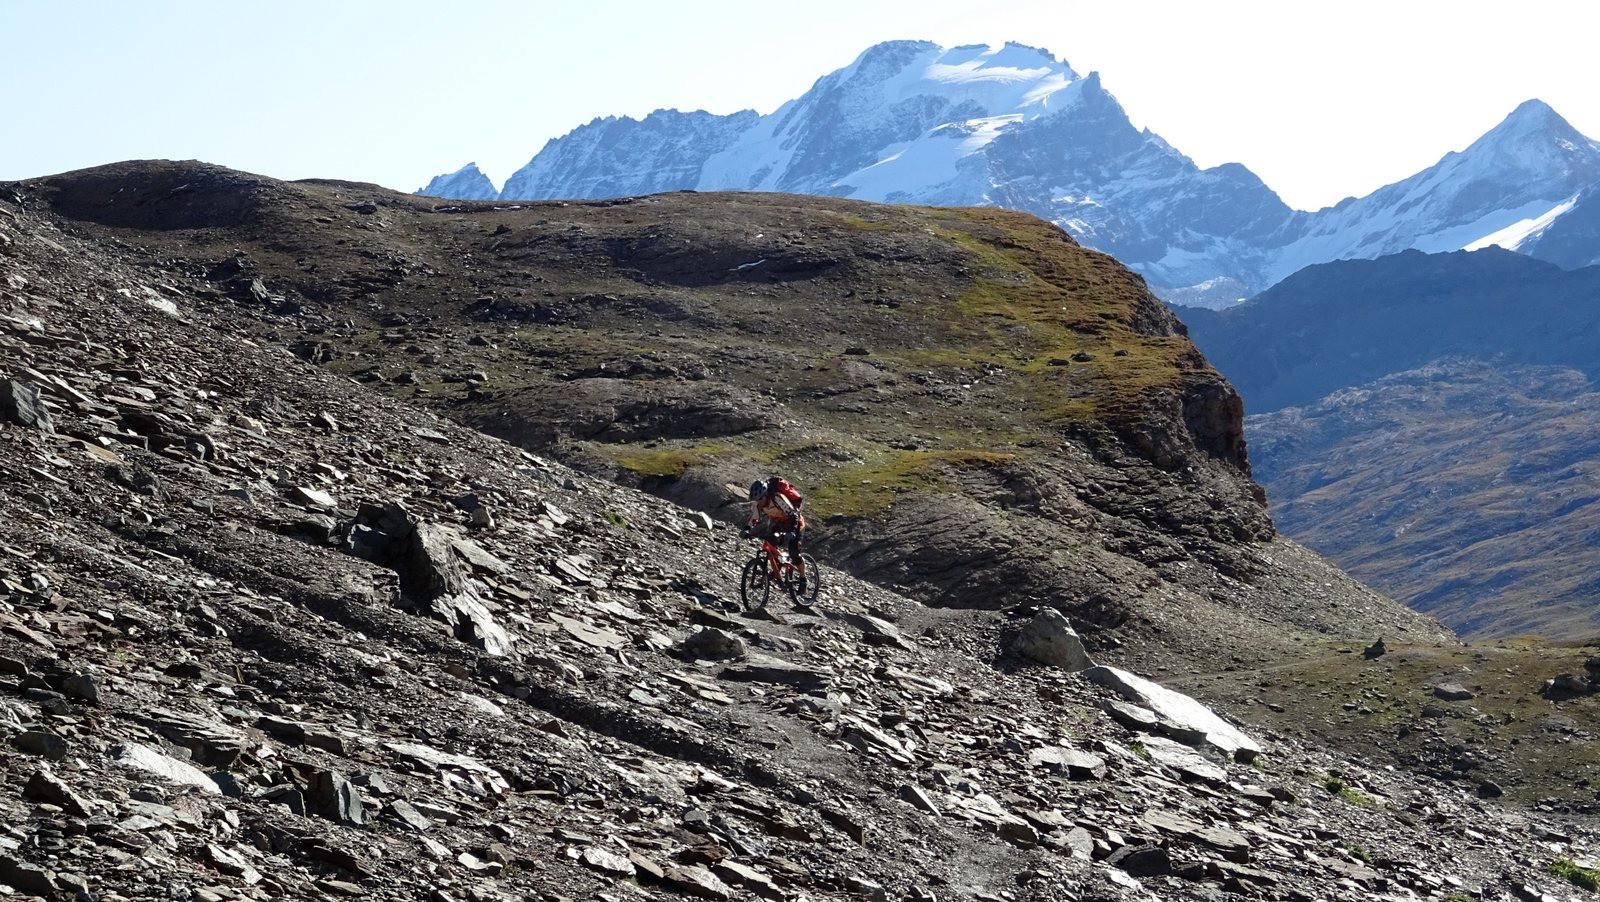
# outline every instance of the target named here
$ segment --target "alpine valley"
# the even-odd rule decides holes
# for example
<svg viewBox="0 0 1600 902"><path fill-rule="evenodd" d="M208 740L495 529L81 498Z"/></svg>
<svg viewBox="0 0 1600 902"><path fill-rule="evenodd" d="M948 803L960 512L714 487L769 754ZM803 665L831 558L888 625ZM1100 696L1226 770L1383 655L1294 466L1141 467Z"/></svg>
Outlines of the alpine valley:
<svg viewBox="0 0 1600 902"><path fill-rule="evenodd" d="M503 200L606 198L681 190L777 191L904 203L997 206L1030 212L1065 229L1086 246L1108 252L1146 278L1155 292L1172 304L1230 306L1310 264L1415 250L1438 252L1498 245L1569 267L1600 261L1600 148L1540 100L1528 100L1471 146L1404 180L1316 212L1294 211L1246 167L1231 163L1204 170L1153 132L1137 129L1095 72L1083 76L1045 50L1015 44L945 48L926 42L896 41L873 46L847 67L821 77L810 91L764 116L749 110L723 115L662 109L641 119L600 117L549 143L498 190L473 164L434 179L419 193L458 199Z"/></svg>

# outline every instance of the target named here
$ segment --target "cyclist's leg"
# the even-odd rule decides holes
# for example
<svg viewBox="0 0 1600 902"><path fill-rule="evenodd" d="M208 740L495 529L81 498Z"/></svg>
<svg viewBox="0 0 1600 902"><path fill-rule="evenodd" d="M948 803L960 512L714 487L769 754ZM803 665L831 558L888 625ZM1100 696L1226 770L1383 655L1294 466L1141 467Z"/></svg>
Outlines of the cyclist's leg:
<svg viewBox="0 0 1600 902"><path fill-rule="evenodd" d="M805 529L804 525L797 525L789 534L789 540L788 547L790 559L794 564L802 586L805 586L806 574L805 564L802 554Z"/></svg>

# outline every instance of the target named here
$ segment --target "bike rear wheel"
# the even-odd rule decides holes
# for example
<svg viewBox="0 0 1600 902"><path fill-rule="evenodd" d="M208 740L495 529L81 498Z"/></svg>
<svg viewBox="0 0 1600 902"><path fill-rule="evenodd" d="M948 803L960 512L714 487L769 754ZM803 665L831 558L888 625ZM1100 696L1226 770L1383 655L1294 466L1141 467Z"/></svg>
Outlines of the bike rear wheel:
<svg viewBox="0 0 1600 902"><path fill-rule="evenodd" d="M770 599L772 579L768 569L768 563L764 555L758 555L745 565L741 574L741 601L746 611L756 611L764 608Z"/></svg>

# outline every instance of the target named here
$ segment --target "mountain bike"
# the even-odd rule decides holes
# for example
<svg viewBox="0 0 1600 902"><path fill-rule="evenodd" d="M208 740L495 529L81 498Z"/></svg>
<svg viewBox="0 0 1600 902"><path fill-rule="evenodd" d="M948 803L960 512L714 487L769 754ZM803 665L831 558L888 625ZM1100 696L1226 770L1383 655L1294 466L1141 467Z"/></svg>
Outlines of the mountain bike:
<svg viewBox="0 0 1600 902"><path fill-rule="evenodd" d="M807 609L815 605L821 586L821 569L813 557L805 552L799 556L805 567L807 583L804 593L800 591L800 570L786 550L781 548L770 539L762 539L754 555L743 567L740 586L742 604L746 611L762 610L767 604L775 587L788 595L793 604Z"/></svg>

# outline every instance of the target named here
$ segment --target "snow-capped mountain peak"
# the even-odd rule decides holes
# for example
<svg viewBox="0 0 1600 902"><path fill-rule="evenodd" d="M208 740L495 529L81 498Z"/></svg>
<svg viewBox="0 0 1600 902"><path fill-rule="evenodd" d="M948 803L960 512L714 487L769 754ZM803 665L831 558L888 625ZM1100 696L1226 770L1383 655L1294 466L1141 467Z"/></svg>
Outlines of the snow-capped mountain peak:
<svg viewBox="0 0 1600 902"><path fill-rule="evenodd" d="M468 164L453 172L435 177L424 187L416 193L422 195L467 200L492 200L497 198L500 192L474 162Z"/></svg>
<svg viewBox="0 0 1600 902"><path fill-rule="evenodd" d="M1432 252L1497 245L1562 261L1600 261L1600 148L1542 101L1528 100L1471 145L1412 177L1313 213L1293 211L1248 169L1234 162L1204 170L1152 131L1136 129L1096 72L1082 76L1046 50L1015 43L943 47L923 40L876 44L770 114L657 111L641 119L605 116L551 141L500 192L501 199L598 198L686 189L780 191L850 197L883 202L1000 206L1024 210L1056 223L1085 245L1111 253L1144 276L1161 295L1193 304L1231 303L1313 263L1380 256L1412 248ZM495 195L487 179L470 166L432 181L423 193L475 198Z"/></svg>

